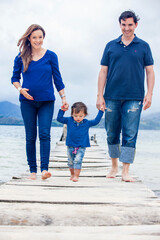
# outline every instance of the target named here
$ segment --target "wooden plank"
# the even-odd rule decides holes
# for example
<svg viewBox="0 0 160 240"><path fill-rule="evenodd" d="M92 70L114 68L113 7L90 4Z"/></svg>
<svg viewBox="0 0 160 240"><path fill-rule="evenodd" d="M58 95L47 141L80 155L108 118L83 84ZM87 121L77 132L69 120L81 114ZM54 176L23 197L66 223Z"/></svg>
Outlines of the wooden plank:
<svg viewBox="0 0 160 240"><path fill-rule="evenodd" d="M56 152L52 151L50 166L50 170L52 174L52 178L42 181L40 171L37 175L37 180L33 181L26 178L27 174L23 174L20 179L10 181L10 182L0 186L0 224L3 225L7 224L12 225L36 225L43 226L49 224L53 226L101 226L117 225L160 224L160 201L151 190L147 188L144 184L135 177L136 182L132 183L126 183L121 181L121 175L113 179L106 179L106 175L110 167L111 162L106 156L105 151L101 151L98 145L93 146L86 152L79 182L73 182L69 180L69 171L67 165L67 161L66 148L63 142L56 145ZM95 239L100 239L98 234ZM5 239L8 236L4 234ZM129 235L129 240L131 239Z"/></svg>
<svg viewBox="0 0 160 240"><path fill-rule="evenodd" d="M146 203L153 198L156 198L152 191L148 190L144 185L139 183L140 182L129 184L124 183L120 180L116 179L112 184L104 179L96 179L96 183L93 183L90 178L90 183L88 186L85 177L80 182L76 183L70 181L66 184L65 180L63 186L71 186L66 188L59 186L58 191L54 186L50 187L46 187L42 186L41 187L35 186L25 186L25 192L24 190L24 186L10 185L3 185L1 188L0 202L8 199L14 201L41 202L52 203L56 202L63 203L71 202L78 203L99 203L106 204L110 203L115 204L125 203L126 205L131 204L137 204ZM82 188L82 181L84 186L86 186ZM116 196L120 196L119 198Z"/></svg>
<svg viewBox="0 0 160 240"><path fill-rule="evenodd" d="M7 240L5 239L16 240L26 240L30 239L39 240L45 240L43 239L51 240L55 239L56 240L82 240L80 239L89 240L98 240L96 239L105 240L107 239L112 240L116 240L120 239L127 240L159 240L160 232L158 224L153 226L149 225L131 226L126 226L112 226L108 227L104 226L99 227L93 226L88 227L84 226L80 227L70 226L47 226L43 227L33 226L0 226L0 232L1 240Z"/></svg>

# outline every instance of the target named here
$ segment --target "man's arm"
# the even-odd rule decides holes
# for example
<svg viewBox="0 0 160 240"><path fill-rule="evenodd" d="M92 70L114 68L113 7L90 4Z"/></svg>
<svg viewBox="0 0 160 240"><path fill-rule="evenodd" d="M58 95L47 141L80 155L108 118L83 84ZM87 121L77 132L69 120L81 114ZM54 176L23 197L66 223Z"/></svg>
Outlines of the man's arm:
<svg viewBox="0 0 160 240"><path fill-rule="evenodd" d="M99 109L103 106L105 109L105 101L103 96L104 90L106 84L106 80L108 71L108 66L101 66L101 69L99 73L98 82L98 88L97 101L96 105L99 110L101 110Z"/></svg>
<svg viewBox="0 0 160 240"><path fill-rule="evenodd" d="M153 68L153 65L149 65L151 66L146 66L146 70L147 86L147 93L144 98L143 103L143 110L145 110L149 108L151 106L152 100L153 89L155 80L155 76Z"/></svg>

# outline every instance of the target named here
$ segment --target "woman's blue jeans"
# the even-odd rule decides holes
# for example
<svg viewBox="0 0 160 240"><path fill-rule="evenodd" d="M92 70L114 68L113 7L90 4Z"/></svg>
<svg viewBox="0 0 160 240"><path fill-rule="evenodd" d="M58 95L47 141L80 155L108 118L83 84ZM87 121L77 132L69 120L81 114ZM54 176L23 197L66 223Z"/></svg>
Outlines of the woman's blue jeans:
<svg viewBox="0 0 160 240"><path fill-rule="evenodd" d="M126 163L133 163L135 154L136 141L137 137L140 119L140 117L142 109L142 101L128 100L106 100L105 122L105 126L107 133L107 138L108 148L109 154L111 158L119 158L120 161ZM120 134L122 131L122 145L120 148Z"/></svg>
<svg viewBox="0 0 160 240"><path fill-rule="evenodd" d="M37 127L37 118L38 120L38 125L40 144L40 153L41 167L41 171L46 170L48 170L50 151L50 132L53 115L54 107L54 101L43 101L39 102L33 101L23 100L20 105L21 109L22 116L24 121L26 136L26 151L28 164L30 168L30 172L37 172L36 153L36 149Z"/></svg>

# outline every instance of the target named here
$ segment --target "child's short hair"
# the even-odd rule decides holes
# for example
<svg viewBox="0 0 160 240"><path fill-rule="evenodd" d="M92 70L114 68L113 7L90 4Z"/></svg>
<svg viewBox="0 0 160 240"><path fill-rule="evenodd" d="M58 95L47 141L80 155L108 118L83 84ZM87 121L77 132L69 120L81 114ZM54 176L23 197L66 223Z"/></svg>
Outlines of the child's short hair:
<svg viewBox="0 0 160 240"><path fill-rule="evenodd" d="M87 110L87 106L82 102L77 102L73 104L71 108L71 115L73 115L73 113L77 113L76 114L80 112L81 111L83 111L85 115L88 115Z"/></svg>

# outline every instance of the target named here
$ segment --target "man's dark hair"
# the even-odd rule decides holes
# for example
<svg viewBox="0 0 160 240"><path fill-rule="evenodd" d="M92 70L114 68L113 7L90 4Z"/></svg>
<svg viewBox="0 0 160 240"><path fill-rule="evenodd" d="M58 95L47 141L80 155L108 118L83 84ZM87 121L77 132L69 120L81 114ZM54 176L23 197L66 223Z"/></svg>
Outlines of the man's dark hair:
<svg viewBox="0 0 160 240"><path fill-rule="evenodd" d="M135 12L131 10L129 11L125 11L120 15L119 19L119 23L121 23L121 20L125 20L124 21L128 18L133 18L135 25L140 19L138 15L136 16Z"/></svg>
<svg viewBox="0 0 160 240"><path fill-rule="evenodd" d="M87 106L82 102L77 102L73 104L71 108L71 115L73 115L73 113L77 113L76 114L80 112L81 111L83 111L85 115L89 114L87 112Z"/></svg>

